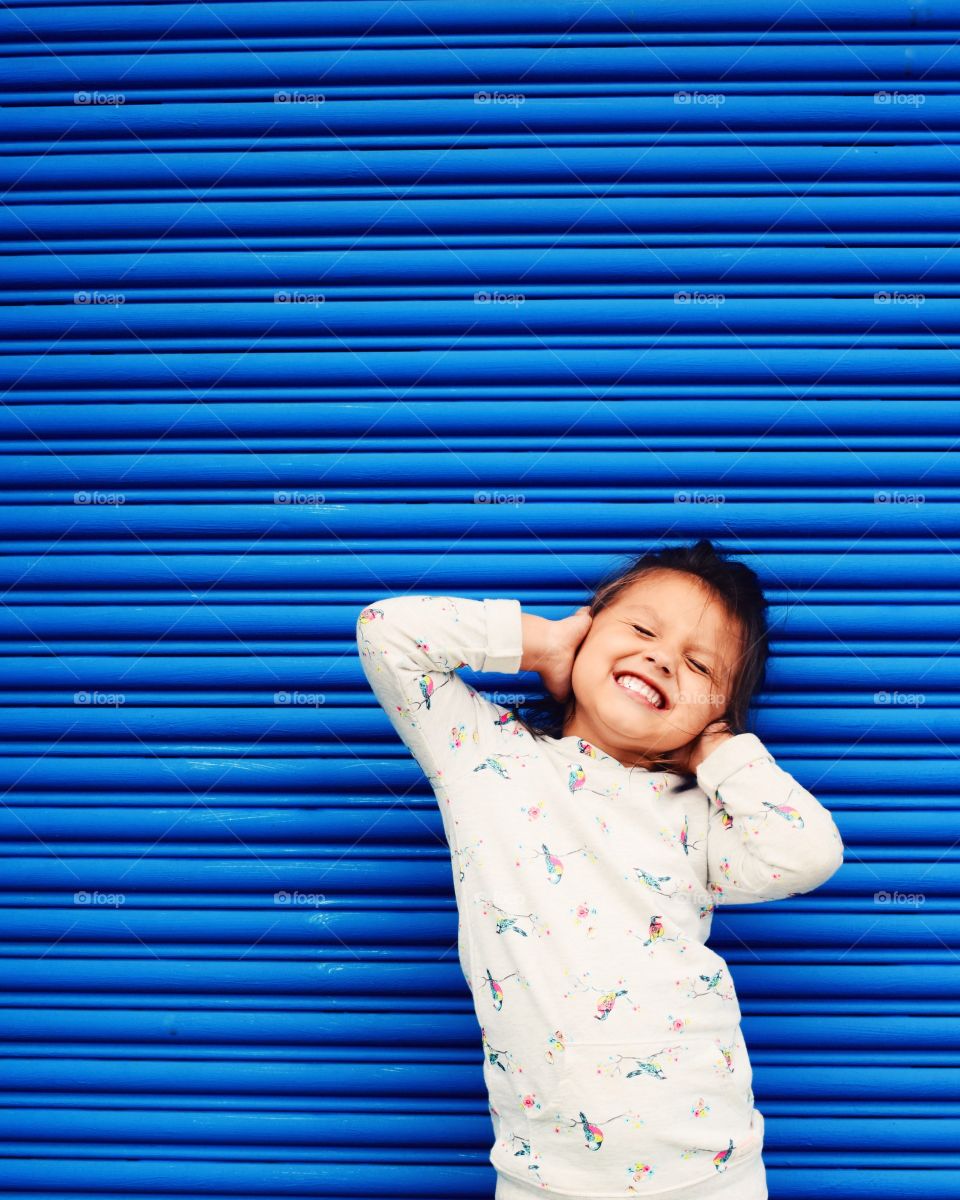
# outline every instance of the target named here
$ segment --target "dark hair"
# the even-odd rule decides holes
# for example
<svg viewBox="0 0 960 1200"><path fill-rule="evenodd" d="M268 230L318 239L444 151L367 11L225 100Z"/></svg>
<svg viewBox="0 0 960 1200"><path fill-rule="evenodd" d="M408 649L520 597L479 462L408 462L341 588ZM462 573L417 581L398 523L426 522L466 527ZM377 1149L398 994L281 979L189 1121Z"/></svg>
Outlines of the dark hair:
<svg viewBox="0 0 960 1200"><path fill-rule="evenodd" d="M624 567L616 567L597 584L588 606L592 617L609 606L620 593L646 575L663 570L682 572L699 580L725 607L730 616L737 620L744 636L740 660L733 674L730 701L724 716L733 734L746 731L751 702L763 686L770 651L766 601L757 574L743 562L726 559L709 539L702 538L693 544L648 550ZM576 699L572 692L563 705L548 694L542 699L534 699L514 709L518 722L536 737L559 737L574 710Z"/></svg>

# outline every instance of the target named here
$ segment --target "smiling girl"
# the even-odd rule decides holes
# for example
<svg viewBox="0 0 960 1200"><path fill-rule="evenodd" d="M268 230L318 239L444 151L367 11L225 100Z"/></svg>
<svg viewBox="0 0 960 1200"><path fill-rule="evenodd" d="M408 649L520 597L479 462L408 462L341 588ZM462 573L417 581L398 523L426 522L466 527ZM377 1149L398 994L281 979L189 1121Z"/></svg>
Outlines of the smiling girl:
<svg viewBox="0 0 960 1200"><path fill-rule="evenodd" d="M750 701L762 683L768 651L765 601L755 573L701 542L649 552L597 588L589 604L557 622L522 611L519 600L418 595L381 598L358 614L357 638L364 674L397 732L423 769L436 795L451 856L458 912L460 960L479 1023L494 1140L489 1159L497 1171L497 1199L649 1196L670 1200L766 1200L762 1113L754 1105L751 1062L743 1039L738 995L724 959L706 945L716 903L754 903L808 893L833 875L842 864L843 844L831 815L744 726ZM456 671L463 667L503 674L537 671L550 698L552 721L494 702L463 681Z"/></svg>

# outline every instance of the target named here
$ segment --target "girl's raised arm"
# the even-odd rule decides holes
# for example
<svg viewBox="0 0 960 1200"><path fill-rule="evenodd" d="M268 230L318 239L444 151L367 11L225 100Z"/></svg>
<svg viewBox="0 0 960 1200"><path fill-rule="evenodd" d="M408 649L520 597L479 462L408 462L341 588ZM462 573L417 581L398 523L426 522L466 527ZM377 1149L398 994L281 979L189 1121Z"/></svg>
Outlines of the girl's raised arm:
<svg viewBox="0 0 960 1200"><path fill-rule="evenodd" d="M355 626L362 669L381 707L435 789L443 787L448 779L492 739L497 723L504 719L508 711L486 699L459 677L456 670L464 665L478 671L514 674L521 670L523 625L520 602L514 598L474 599L447 596L405 595L376 600L360 612Z"/></svg>
<svg viewBox="0 0 960 1200"><path fill-rule="evenodd" d="M843 843L830 811L781 767L754 733L741 733L723 742L700 763L696 771L697 782L710 800L707 846L708 885L715 903L741 904L780 899L814 890L837 872L843 861Z"/></svg>

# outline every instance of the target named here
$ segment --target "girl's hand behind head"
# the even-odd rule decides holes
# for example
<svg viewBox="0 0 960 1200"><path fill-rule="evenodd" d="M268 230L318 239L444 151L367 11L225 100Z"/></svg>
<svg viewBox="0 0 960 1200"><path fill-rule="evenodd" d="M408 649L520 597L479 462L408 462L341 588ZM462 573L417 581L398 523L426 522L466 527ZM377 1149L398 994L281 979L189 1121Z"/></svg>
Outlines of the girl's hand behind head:
<svg viewBox="0 0 960 1200"><path fill-rule="evenodd" d="M524 614L524 669L532 669L539 673L547 690L555 700L562 702L569 696L573 663L578 649L589 631L592 621L588 606L584 606L568 617L555 621Z"/></svg>
<svg viewBox="0 0 960 1200"><path fill-rule="evenodd" d="M710 753L735 735L727 721L722 718L708 724L702 732L689 743L664 757L664 761L669 761L673 769L681 773L695 775L698 767Z"/></svg>

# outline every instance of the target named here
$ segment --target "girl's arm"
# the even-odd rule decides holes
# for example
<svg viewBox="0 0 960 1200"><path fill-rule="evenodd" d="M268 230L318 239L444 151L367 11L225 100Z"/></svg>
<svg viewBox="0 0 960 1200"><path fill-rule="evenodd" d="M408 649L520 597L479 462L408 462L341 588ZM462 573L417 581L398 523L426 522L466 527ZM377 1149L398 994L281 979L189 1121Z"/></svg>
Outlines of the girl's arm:
<svg viewBox="0 0 960 1200"><path fill-rule="evenodd" d="M708 885L715 903L740 904L779 899L811 891L822 884L838 870L843 860L843 843L830 812L776 762L755 733L742 733L727 739L704 758L695 771L698 783L710 801L707 841Z"/></svg>
<svg viewBox="0 0 960 1200"><path fill-rule="evenodd" d="M469 756L475 763L478 750L491 741L508 710L489 702L459 677L457 668L469 665L473 670L514 674L522 668L524 626L519 601L510 597L478 600L451 596L405 595L378 599L360 612L355 626L361 666L377 700L434 787L439 789Z"/></svg>

